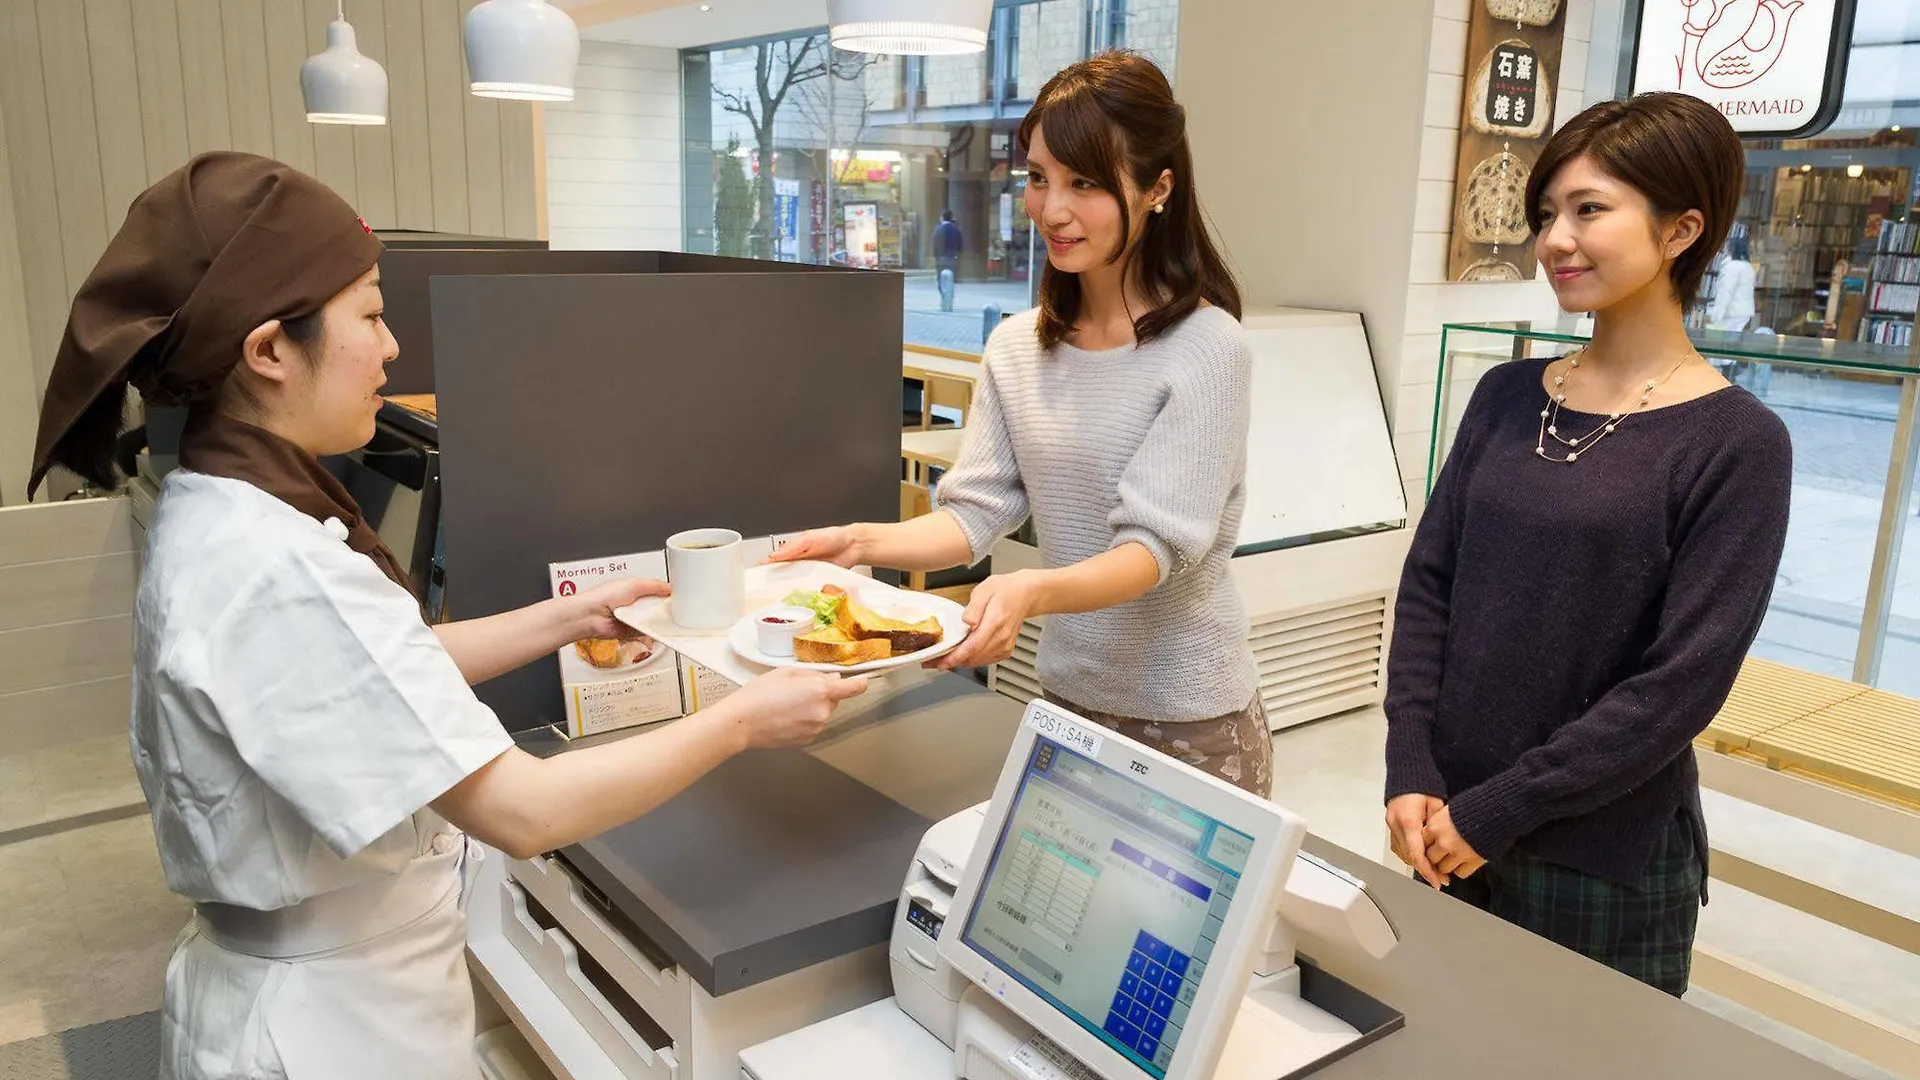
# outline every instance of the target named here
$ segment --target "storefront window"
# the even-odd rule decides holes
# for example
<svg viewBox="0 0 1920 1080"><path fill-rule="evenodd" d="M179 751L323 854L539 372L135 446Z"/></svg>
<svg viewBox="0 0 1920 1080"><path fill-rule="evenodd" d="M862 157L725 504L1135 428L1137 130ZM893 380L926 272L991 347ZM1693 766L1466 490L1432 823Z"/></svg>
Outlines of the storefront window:
<svg viewBox="0 0 1920 1080"><path fill-rule="evenodd" d="M1690 317L1694 328L1845 342L1848 349L1877 344L1884 364L1906 364L1920 296L1920 74L1920 6L1909 0L1858 0L1839 115L1827 129L1806 140L1747 140L1747 173L1737 223L1702 287L1701 302ZM1794 449L1793 521L1767 619L1753 652L1761 656L1840 677L1868 676L1887 689L1920 694L1920 503L1909 493L1900 514L1882 513L1902 495L1897 478L1911 470L1915 447L1898 443L1902 383L1865 373L1740 361L1723 364L1726 374L1770 405L1790 430ZM1630 54L1634 22L1623 20L1622 54ZM1860 662L1877 651L1878 666Z"/></svg>
<svg viewBox="0 0 1920 1080"><path fill-rule="evenodd" d="M996 0L991 42L984 53L955 57L868 57L832 50L821 30L776 40L684 51L682 57L686 133L685 246L688 251L891 270L905 273L905 336L909 343L976 352L1000 316L1031 307L1036 244L1024 208L1025 167L1012 138L1034 95L1062 66L1109 47L1134 48L1173 72L1178 0ZM951 286L943 288L939 264L957 234ZM954 228L939 228L950 213Z"/></svg>

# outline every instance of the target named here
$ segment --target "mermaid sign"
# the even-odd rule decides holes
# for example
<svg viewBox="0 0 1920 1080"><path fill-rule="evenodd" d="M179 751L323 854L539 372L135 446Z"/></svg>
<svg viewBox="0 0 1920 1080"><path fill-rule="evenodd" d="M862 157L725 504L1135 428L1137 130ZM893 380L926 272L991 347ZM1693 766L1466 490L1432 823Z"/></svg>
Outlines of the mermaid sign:
<svg viewBox="0 0 1920 1080"><path fill-rule="evenodd" d="M1635 45L1632 92L1677 91L1699 97L1718 107L1741 135L1752 137L1804 137L1824 129L1838 112L1853 18L1854 0L1643 0Z"/></svg>

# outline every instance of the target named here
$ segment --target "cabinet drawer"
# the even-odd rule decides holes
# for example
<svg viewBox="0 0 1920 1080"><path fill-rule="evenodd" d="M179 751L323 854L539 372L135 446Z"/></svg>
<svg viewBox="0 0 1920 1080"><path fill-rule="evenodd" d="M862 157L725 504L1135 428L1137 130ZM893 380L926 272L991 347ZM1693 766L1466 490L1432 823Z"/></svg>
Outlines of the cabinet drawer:
<svg viewBox="0 0 1920 1080"><path fill-rule="evenodd" d="M679 1052L673 1040L654 1019L628 997L607 971L577 946L561 927L541 925L550 921L547 911L509 880L502 883L502 918L504 935L527 960L543 982L556 995L623 1076L641 1080L680 1080Z"/></svg>
<svg viewBox="0 0 1920 1080"><path fill-rule="evenodd" d="M657 1020L673 1039L685 1042L691 1037L692 980L636 927L608 907L595 889L575 875L563 862L548 854L529 860L508 860L508 874L535 900L546 909L576 944L602 966L631 999Z"/></svg>

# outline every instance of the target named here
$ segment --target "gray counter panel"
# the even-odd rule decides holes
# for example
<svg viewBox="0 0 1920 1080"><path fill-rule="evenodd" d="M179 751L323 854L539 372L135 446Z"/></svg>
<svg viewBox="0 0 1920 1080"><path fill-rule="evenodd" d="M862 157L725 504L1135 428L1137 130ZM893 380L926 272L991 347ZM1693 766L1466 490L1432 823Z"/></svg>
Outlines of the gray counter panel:
<svg viewBox="0 0 1920 1080"><path fill-rule="evenodd" d="M887 940L904 871L931 822L801 751L747 753L727 762L652 814L566 851L566 858L698 983L717 997Z"/></svg>
<svg viewBox="0 0 1920 1080"><path fill-rule="evenodd" d="M1314 1074L1325 1080L1372 1080L1389 1077L1476 1080L1722 1080L1836 1080L1840 1073L1427 887L1331 843L1310 836L1305 849L1364 880L1401 936L1401 944L1382 962L1308 938L1300 951L1357 989L1406 1014L1406 1027Z"/></svg>

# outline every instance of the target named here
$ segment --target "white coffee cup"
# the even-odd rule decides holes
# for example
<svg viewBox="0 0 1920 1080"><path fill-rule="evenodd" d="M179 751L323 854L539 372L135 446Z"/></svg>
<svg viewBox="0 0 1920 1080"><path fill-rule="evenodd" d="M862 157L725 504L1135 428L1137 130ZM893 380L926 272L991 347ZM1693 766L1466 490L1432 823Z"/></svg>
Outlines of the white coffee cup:
<svg viewBox="0 0 1920 1080"><path fill-rule="evenodd" d="M671 607L674 622L685 629L723 629L731 626L745 614L744 564L741 533L724 529L696 529L672 535L665 544L669 581L673 591Z"/></svg>

